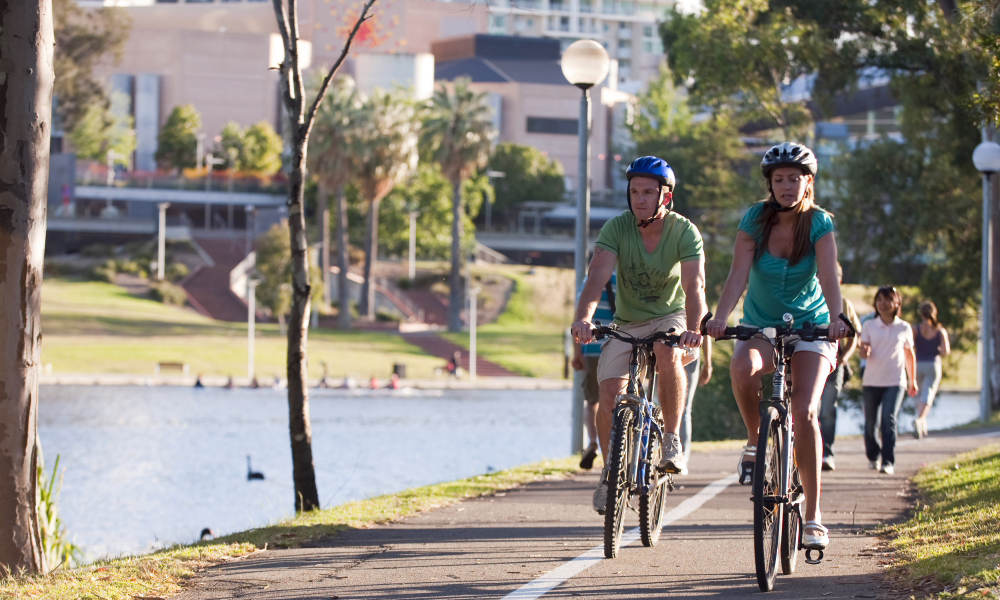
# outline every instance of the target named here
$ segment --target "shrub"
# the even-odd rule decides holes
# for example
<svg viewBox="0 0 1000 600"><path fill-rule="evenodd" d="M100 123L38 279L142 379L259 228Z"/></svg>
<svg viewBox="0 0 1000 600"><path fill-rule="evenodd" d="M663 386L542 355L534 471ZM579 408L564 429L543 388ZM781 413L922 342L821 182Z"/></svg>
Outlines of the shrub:
<svg viewBox="0 0 1000 600"><path fill-rule="evenodd" d="M68 568L77 563L80 555L80 548L71 542L60 518L57 511L56 502L60 490L62 477L59 471L59 464L60 456L56 455L51 475L46 474L40 460L37 469L38 493L38 500L37 510L42 548L50 569L62 567Z"/></svg>
<svg viewBox="0 0 1000 600"><path fill-rule="evenodd" d="M182 287L167 281L152 283L150 290L150 295L153 299L169 305L182 306L186 303L187 297L186 293Z"/></svg>
<svg viewBox="0 0 1000 600"><path fill-rule="evenodd" d="M81 249L80 254L85 257L100 258L113 256L114 252L112 246L108 244L96 243L87 246Z"/></svg>
<svg viewBox="0 0 1000 600"><path fill-rule="evenodd" d="M117 274L117 266L115 261L111 259L108 259L101 264L93 268L91 272L91 277L96 280L110 283L114 282L115 275Z"/></svg>
<svg viewBox="0 0 1000 600"><path fill-rule="evenodd" d="M177 283L176 282L181 280L189 274L189 269L186 264L178 262L167 264L165 276L168 281Z"/></svg>

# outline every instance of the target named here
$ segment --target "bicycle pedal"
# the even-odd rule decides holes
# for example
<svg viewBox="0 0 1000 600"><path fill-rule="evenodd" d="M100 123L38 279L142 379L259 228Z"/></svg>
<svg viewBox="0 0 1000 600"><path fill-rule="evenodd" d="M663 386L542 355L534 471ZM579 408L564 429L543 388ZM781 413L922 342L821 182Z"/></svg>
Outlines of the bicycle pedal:
<svg viewBox="0 0 1000 600"><path fill-rule="evenodd" d="M807 564L816 565L821 563L823 559L824 555L824 551L822 549L814 548L806 548L805 553L805 561ZM819 554L815 558L811 557L814 552Z"/></svg>
<svg viewBox="0 0 1000 600"><path fill-rule="evenodd" d="M739 481L740 485L751 485L753 477L754 463L750 462L745 462L741 464L741 470L739 476Z"/></svg>

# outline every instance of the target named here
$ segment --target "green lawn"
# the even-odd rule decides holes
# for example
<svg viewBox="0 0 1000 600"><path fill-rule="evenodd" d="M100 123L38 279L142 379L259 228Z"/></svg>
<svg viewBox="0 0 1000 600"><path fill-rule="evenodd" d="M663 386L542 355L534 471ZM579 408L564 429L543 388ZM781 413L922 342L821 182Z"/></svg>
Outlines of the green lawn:
<svg viewBox="0 0 1000 600"><path fill-rule="evenodd" d="M191 372L210 376L245 375L247 367L247 337L245 324L222 322L203 317L191 310L132 296L122 288L108 283L49 278L45 281L42 296L42 323L43 327L42 362L47 372L55 374L153 374L156 364L162 361L187 362ZM321 361L325 361L332 377L352 376L362 380L374 375L382 379L390 374L394 362L406 363L408 378L432 378L440 360L405 342L396 333L312 330L309 335L310 378L315 379L321 375ZM258 324L255 342L255 362L259 376L266 377L285 373L285 338L274 324Z"/></svg>
<svg viewBox="0 0 1000 600"><path fill-rule="evenodd" d="M977 450L931 466L921 471L914 480L921 496L911 520L886 528L883 532L896 552L891 574L915 598L955 599L960 598L996 598L1000 588L1000 466L1000 444L992 444ZM995 413L993 423L999 421Z"/></svg>

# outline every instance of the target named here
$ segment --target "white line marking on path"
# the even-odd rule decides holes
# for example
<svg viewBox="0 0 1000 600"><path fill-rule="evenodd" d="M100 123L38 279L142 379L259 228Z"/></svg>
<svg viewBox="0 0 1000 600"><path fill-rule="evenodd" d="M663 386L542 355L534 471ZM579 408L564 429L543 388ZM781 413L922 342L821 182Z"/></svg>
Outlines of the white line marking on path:
<svg viewBox="0 0 1000 600"><path fill-rule="evenodd" d="M502 600L535 600L569 579L604 559L604 548L603 543L544 574L505 596ZM682 502L663 516L663 525L665 526L681 519L692 513L736 481L738 476L734 474L710 483L696 494ZM629 546L640 538L639 528L635 528L622 534L621 547Z"/></svg>

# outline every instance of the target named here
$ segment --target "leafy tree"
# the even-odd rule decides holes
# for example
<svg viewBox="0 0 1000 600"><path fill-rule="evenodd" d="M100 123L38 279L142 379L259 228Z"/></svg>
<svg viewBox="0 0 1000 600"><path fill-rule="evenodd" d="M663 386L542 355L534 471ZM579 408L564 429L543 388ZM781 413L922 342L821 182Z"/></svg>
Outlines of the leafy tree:
<svg viewBox="0 0 1000 600"><path fill-rule="evenodd" d="M345 76L333 80L327 99L319 106L309 151L310 170L315 176L319 185L317 194L322 214L329 214L328 194L332 193L335 198L336 208L333 212L335 220L338 274L338 327L345 329L350 326L350 317L347 275L349 265L348 256L348 213L345 188L357 169L356 164L355 140L360 132L358 128L364 126L361 110L362 97L357 91L353 78ZM325 279L329 271L329 265L323 264L324 292L329 289ZM329 261L329 244L325 242L322 256L324 261ZM321 226L325 228L327 220L324 216L321 220ZM324 228L323 239L327 239L329 232Z"/></svg>
<svg viewBox="0 0 1000 600"><path fill-rule="evenodd" d="M81 7L76 0L53 0L52 7L55 26L55 50L54 54L56 110L65 129L72 130L88 110L95 106L105 109L109 106L109 99L101 82L93 78L94 67L110 58L117 63L120 58L131 29L131 20L125 11L115 8L88 9Z"/></svg>
<svg viewBox="0 0 1000 600"><path fill-rule="evenodd" d="M497 144L489 160L488 169L503 172L505 176L494 180L495 193L496 197L495 208L501 211L509 210L524 201L562 202L565 197L565 184L564 175L561 165L536 148L524 145L506 142Z"/></svg>
<svg viewBox="0 0 1000 600"><path fill-rule="evenodd" d="M668 62L678 84L687 84L693 105L706 107L713 112L737 115L741 123L758 123L758 129L780 128L785 139L801 139L813 121L804 100L789 101L782 97L783 87L800 76L809 75L815 71L814 57L823 40L817 40L817 29L812 22L796 19L790 11L770 5L784 3L765 0L704 0L704 11L684 14L675 7L660 27Z"/></svg>
<svg viewBox="0 0 1000 600"><path fill-rule="evenodd" d="M78 121L69 136L78 157L104 161L109 151L113 152L113 161L117 164L128 165L136 146L136 137L131 116L123 115L121 111L105 109L102 105L96 103L89 106L83 115ZM123 94L113 93L112 98L113 105L127 101Z"/></svg>
<svg viewBox="0 0 1000 600"><path fill-rule="evenodd" d="M54 73L52 61L53 33L52 12L48 0L33 2L5 2L0 5L0 56L3 62L0 90L2 113L0 120L0 245L0 346L0 451L0 549L0 573L11 574L48 572L38 515L40 445L37 431L39 366L41 362L41 326L40 313L46 214L46 203Z"/></svg>
<svg viewBox="0 0 1000 600"><path fill-rule="evenodd" d="M174 107L158 135L158 143L155 158L159 164L178 170L196 166L197 140L197 134L201 127L201 117L192 104Z"/></svg>
<svg viewBox="0 0 1000 600"><path fill-rule="evenodd" d="M328 70L311 103L306 102L300 57L298 13L295 0L273 0L274 13L283 47L283 59L279 66L280 96L284 111L290 143L288 204L290 217L288 222L292 268L292 305L288 330L287 353L287 369L289 416L289 433L293 467L294 502L296 511L305 511L320 508L311 448L311 431L308 407L306 346L308 318L312 291L309 274L304 202L308 140L319 107L335 74L343 63L358 32L371 16L369 12L376 0L366 0L345 39L341 53Z"/></svg>
<svg viewBox="0 0 1000 600"><path fill-rule="evenodd" d="M218 149L228 168L240 171L260 173L264 175L272 175L280 170L281 164L282 141L271 125L264 120L244 130L235 122L227 123L220 134Z"/></svg>
<svg viewBox="0 0 1000 600"><path fill-rule="evenodd" d="M379 208L382 200L395 186L415 173L418 160L416 106L401 92L389 92L377 90L363 104L361 111L362 124L358 127L356 136L357 184L363 198L368 202L367 227L365 246L364 280L360 305L360 313L370 319L375 319L375 288L373 274L378 251L378 228Z"/></svg>
<svg viewBox="0 0 1000 600"><path fill-rule="evenodd" d="M451 240L452 198L450 182L441 173L439 164L420 164L416 176L405 185L395 187L381 205L379 224L380 249L388 255L403 256L409 251L409 213L412 208L417 213L416 232L416 251L418 256L429 259L445 258L449 256ZM462 249L465 254L469 253L475 245L475 237L472 219L477 213L485 195L492 191L487 179L485 175L467 180L462 191L464 199L463 203L468 209L464 215Z"/></svg>
<svg viewBox="0 0 1000 600"><path fill-rule="evenodd" d="M426 159L438 163L452 186L452 237L448 326L449 331L456 332L462 329L461 312L464 305L464 276L465 256L461 246L465 210L463 205L462 182L487 163L492 142L496 135L492 119L492 109L486 102L486 94L476 92L469 87L469 80L459 78L450 88L442 86L436 90L429 104L421 133L421 150L426 153Z"/></svg>

